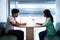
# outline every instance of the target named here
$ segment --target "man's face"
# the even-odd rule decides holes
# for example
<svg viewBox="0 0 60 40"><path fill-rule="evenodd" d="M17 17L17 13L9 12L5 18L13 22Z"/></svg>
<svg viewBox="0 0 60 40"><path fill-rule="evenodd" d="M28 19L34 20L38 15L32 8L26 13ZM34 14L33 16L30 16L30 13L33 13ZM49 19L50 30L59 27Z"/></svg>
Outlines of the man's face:
<svg viewBox="0 0 60 40"><path fill-rule="evenodd" d="M18 15L18 13L15 13L14 16L17 17Z"/></svg>

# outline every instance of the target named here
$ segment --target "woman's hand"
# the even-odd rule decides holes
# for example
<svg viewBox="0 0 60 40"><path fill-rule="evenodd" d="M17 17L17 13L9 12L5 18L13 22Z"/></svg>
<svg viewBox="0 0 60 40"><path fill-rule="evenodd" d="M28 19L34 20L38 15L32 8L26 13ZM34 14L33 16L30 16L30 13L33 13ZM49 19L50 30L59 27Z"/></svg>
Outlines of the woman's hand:
<svg viewBox="0 0 60 40"><path fill-rule="evenodd" d="M42 25L42 23L41 23L37 23L35 24Z"/></svg>
<svg viewBox="0 0 60 40"><path fill-rule="evenodd" d="M41 24L43 23L36 23L36 24L41 26L39 27L45 27Z"/></svg>

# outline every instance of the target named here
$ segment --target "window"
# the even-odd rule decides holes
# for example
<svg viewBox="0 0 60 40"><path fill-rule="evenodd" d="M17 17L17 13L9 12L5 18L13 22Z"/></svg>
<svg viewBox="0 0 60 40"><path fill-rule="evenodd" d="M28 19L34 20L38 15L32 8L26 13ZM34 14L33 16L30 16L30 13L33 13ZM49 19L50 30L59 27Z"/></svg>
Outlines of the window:
<svg viewBox="0 0 60 40"><path fill-rule="evenodd" d="M36 3L20 3L17 1L13 2L10 2L10 12L11 10L11 9L15 8L19 9L20 13L19 11L19 15L22 19L22 16L25 21L28 20L30 20L30 18L33 19L33 17L36 21L36 22L44 22L45 19L43 16L43 10L47 9L51 9L50 10L53 16L55 14L56 4L50 4L44 3L46 4ZM44 19L40 19L43 17ZM40 21L37 21L38 19ZM10 14L11 16L11 11ZM44 21L42 21L42 20L43 20Z"/></svg>
<svg viewBox="0 0 60 40"><path fill-rule="evenodd" d="M12 1L10 2L10 11L11 11L11 9L16 8L19 9L20 12L19 12L19 16L20 18L17 18L19 20L19 19L22 19L22 22L26 22L28 26L28 25L31 26L31 25L34 25L35 23L44 23L45 20L45 17L43 16L43 10L45 10L45 9L49 9L51 12L52 15L53 15L54 19L55 20L55 15L56 13L55 13L55 10L56 10L56 4L55 4L55 0L54 1L42 1L41 2L37 0L37 1L27 1L26 3L25 1ZM40 40L38 38L36 38L37 35L35 35L38 32L42 30L40 30L37 28L34 29L34 40ZM11 12L10 12L10 15L11 15ZM32 20L33 18L34 20ZM42 20L43 20L43 21ZM55 22L55 21L54 22ZM55 23L54 23L55 24Z"/></svg>

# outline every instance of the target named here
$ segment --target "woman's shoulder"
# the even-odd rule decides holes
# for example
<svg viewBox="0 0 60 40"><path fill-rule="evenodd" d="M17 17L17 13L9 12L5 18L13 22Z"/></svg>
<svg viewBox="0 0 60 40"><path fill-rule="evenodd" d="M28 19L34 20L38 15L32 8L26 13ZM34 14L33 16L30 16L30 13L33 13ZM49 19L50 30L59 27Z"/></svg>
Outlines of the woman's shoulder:
<svg viewBox="0 0 60 40"><path fill-rule="evenodd" d="M52 19L48 17L47 20L51 20Z"/></svg>

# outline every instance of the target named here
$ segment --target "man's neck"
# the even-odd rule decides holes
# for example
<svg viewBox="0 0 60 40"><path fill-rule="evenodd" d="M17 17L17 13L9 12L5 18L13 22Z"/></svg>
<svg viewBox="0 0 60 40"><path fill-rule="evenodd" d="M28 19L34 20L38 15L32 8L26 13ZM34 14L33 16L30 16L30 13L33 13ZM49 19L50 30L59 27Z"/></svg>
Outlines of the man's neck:
<svg viewBox="0 0 60 40"><path fill-rule="evenodd" d="M13 15L11 16L15 18L15 16Z"/></svg>

